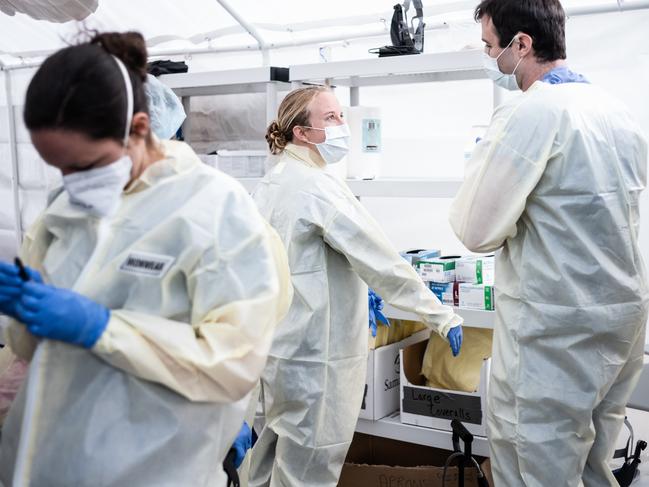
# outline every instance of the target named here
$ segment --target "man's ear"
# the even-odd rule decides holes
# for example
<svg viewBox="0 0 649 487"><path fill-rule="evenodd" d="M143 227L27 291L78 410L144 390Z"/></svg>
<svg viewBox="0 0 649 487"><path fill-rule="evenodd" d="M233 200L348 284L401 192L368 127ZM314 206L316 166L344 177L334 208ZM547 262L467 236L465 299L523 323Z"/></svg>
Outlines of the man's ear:
<svg viewBox="0 0 649 487"><path fill-rule="evenodd" d="M518 53L520 57L525 57L533 51L533 41L532 37L527 34L523 33L518 33L518 40L517 45L518 49Z"/></svg>

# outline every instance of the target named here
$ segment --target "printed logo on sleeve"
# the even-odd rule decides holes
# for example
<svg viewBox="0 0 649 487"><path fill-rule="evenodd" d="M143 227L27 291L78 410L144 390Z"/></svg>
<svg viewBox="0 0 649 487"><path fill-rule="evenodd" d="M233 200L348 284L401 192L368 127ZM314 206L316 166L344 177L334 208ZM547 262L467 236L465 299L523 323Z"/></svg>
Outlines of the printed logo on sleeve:
<svg viewBox="0 0 649 487"><path fill-rule="evenodd" d="M129 254L120 267L121 271L128 273L153 277L158 278L162 278L167 272L173 263L175 259L174 257L156 254L140 252L134 252Z"/></svg>

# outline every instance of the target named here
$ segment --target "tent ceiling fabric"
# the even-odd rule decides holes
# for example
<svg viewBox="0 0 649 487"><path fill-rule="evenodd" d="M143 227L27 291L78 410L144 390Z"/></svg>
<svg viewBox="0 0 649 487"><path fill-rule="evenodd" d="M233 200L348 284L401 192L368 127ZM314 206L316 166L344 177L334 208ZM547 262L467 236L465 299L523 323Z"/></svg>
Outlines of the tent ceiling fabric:
<svg viewBox="0 0 649 487"><path fill-rule="evenodd" d="M156 0L0 0L0 54L14 56L13 64L22 58L39 57L78 40L80 32L89 30L114 31L136 30L142 32L152 50L210 47L227 48L249 44L255 46L256 42L216 0L186 0L181 1ZM341 40L347 36L383 27L388 36L393 4L398 0L328 0L324 8L314 8L313 2L301 0L227 0L239 15L257 28L264 40L269 44L313 39L324 34L339 34ZM462 12L467 22L472 22L471 12L479 0L446 0L425 2L424 11L428 23L448 20L450 14ZM593 5L616 5L618 0L563 0L565 8Z"/></svg>

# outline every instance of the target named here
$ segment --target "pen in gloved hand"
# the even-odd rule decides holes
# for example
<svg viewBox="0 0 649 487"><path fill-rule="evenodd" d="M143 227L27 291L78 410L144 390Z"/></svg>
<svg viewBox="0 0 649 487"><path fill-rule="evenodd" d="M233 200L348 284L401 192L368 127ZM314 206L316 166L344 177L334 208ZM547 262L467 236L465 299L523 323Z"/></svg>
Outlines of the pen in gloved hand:
<svg viewBox="0 0 649 487"><path fill-rule="evenodd" d="M21 279L25 282L29 281L31 279L30 278L20 258L16 257L14 260L16 266L18 267L19 271L19 275Z"/></svg>

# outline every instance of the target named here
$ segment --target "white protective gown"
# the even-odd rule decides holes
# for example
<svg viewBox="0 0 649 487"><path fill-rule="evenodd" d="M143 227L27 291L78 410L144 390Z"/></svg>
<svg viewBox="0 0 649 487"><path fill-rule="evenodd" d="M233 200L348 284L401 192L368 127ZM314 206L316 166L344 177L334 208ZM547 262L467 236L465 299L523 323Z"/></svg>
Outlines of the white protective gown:
<svg viewBox="0 0 649 487"><path fill-rule="evenodd" d="M361 405L367 364L368 313L368 284L389 303L404 310L416 312L427 325L445 336L451 327L461 324L461 319L448 306L443 306L421 280L415 271L393 248L378 225L343 182L324 172L318 165L324 163L309 149L289 144L278 163L261 182L253 196L260 210L279 234L287 249L295 296L288 314L278 328L262 379L266 424L252 452L250 486L336 486L353 435Z"/></svg>
<svg viewBox="0 0 649 487"><path fill-rule="evenodd" d="M639 221L638 198L646 183L647 145L638 128L621 105L593 85L577 83L551 85L537 81L526 93L497 109L484 139L478 144L468 164L466 178L451 208L451 223L458 236L471 251L484 252L500 249L496 259L496 320L488 415L488 430L496 485L538 487L617 486L608 465L625 412L625 405L636 384L641 369L649 297L645 272L638 244Z"/></svg>
<svg viewBox="0 0 649 487"><path fill-rule="evenodd" d="M224 486L226 478L220 466L242 424L246 404L264 366L276 323L287 312L291 296L286 255L276 234L261 217L244 189L229 177L202 164L186 144L166 141L163 146L166 158L153 164L125 190L116 216L99 221L72 207L65 191L58 196L27 235L23 255L27 263L41 271L47 283L74 290L110 308L112 316L104 333L91 351L55 340L36 340L21 323L13 322L8 333L8 343L17 354L31 361L28 376L4 423L0 453L0 477L2 486L98 487L149 486Z"/></svg>

